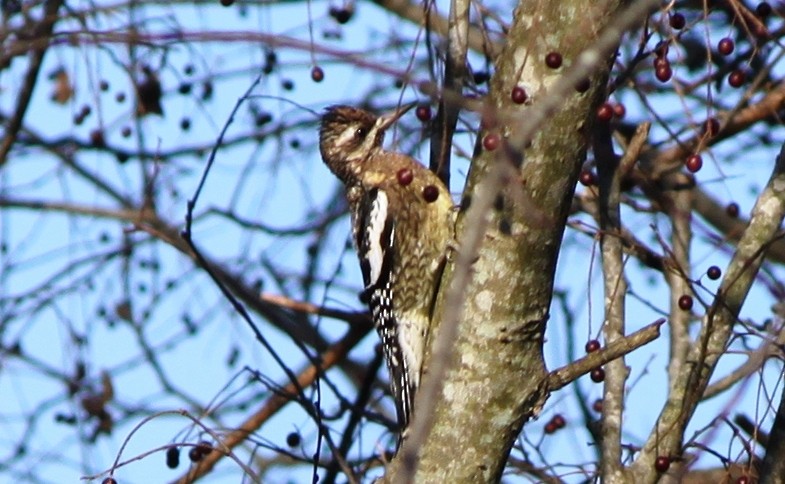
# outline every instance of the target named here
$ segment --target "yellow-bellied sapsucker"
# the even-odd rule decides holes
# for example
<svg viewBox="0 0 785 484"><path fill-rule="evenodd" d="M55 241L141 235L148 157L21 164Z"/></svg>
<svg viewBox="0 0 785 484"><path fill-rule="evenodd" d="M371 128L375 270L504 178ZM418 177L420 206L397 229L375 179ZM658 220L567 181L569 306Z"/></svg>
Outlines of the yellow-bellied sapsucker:
<svg viewBox="0 0 785 484"><path fill-rule="evenodd" d="M364 110L347 106L332 106L327 109L321 120L320 149L323 160L334 174L344 183L352 217L353 232L373 320L380 337L390 376L390 385L395 402L401 431L405 430L410 420L416 391L420 380L425 348L447 247L453 237L452 201L448 190L437 176L414 159L403 154L384 150L382 146L386 129L409 109L410 104L384 116L376 116Z"/></svg>

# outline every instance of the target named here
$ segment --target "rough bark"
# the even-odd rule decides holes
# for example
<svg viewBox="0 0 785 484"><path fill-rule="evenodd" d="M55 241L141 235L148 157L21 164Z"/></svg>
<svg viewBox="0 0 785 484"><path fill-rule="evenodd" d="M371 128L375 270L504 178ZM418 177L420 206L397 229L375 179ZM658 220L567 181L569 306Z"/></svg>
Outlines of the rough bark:
<svg viewBox="0 0 785 484"><path fill-rule="evenodd" d="M416 408L433 407L433 426L419 451L414 482L498 482L511 448L524 423L539 410L547 397L546 373L542 355L543 333L548 316L558 252L578 174L584 161L595 108L603 96L611 58L601 60L599 69L590 76L592 86L582 94L573 89L540 127L523 152L517 150L514 140L530 109L546 96L586 46L592 45L619 7L619 1L567 2L524 2L518 7L505 46L496 63L496 71L483 115L485 127L479 138L457 225L458 242L463 242L472 231L480 230L481 244L472 265L461 321L458 327L449 368L440 396L434 401L418 401ZM497 150L483 150L481 139L488 133L500 133L505 140ZM492 207L478 225L471 216L472 206L490 198ZM514 86L523 86L532 102L515 106L509 98ZM403 459L398 458L388 468L387 481L400 482ZM559 52L564 60L560 68L547 67L545 59L549 52ZM459 267L449 263L444 280L446 288ZM496 183L485 183L494 176ZM458 251L468 250L462 243Z"/></svg>

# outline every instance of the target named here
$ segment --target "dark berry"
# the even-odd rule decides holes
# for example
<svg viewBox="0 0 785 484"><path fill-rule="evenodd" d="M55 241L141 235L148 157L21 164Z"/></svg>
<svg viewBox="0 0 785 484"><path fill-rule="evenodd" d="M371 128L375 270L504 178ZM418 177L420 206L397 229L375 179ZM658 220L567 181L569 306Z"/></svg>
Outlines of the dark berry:
<svg viewBox="0 0 785 484"><path fill-rule="evenodd" d="M179 84L178 89L178 93L182 95L186 95L190 93L192 89L192 84L189 82L183 82Z"/></svg>
<svg viewBox="0 0 785 484"><path fill-rule="evenodd" d="M601 399L596 399L593 404L592 407L593 410L598 413L601 413L603 409L603 400Z"/></svg>
<svg viewBox="0 0 785 484"><path fill-rule="evenodd" d="M293 90L294 88L294 84L293 80L285 79L281 81L281 85L284 90L289 91Z"/></svg>
<svg viewBox="0 0 785 484"><path fill-rule="evenodd" d="M428 122L431 118L432 112L431 114L431 109L430 105L426 104L421 104L417 106L415 111L416 117L422 122Z"/></svg>
<svg viewBox="0 0 785 484"><path fill-rule="evenodd" d="M681 310L688 311L692 309L693 305L693 299L691 295L683 294L678 300L678 305Z"/></svg>
<svg viewBox="0 0 785 484"><path fill-rule="evenodd" d="M738 88L744 84L746 80L746 75L742 69L736 69L731 72L728 77L728 83L731 87Z"/></svg>
<svg viewBox="0 0 785 484"><path fill-rule="evenodd" d="M600 106L597 110L596 117L597 115L597 120L603 122L607 122L611 120L614 114L614 110L611 104L606 102Z"/></svg>
<svg viewBox="0 0 785 484"><path fill-rule="evenodd" d="M352 18L353 14L353 9L342 7L330 7L329 14L335 19L337 23L341 24L345 24Z"/></svg>
<svg viewBox="0 0 785 484"><path fill-rule="evenodd" d="M206 80L202 85L202 89L201 100L206 101L212 99L214 90L213 84L211 80Z"/></svg>
<svg viewBox="0 0 785 484"><path fill-rule="evenodd" d="M670 26L676 30L680 30L686 26L686 20L683 14L679 13L675 13L670 16Z"/></svg>
<svg viewBox="0 0 785 484"><path fill-rule="evenodd" d="M624 105L620 103L614 105L613 108L614 115L618 118L621 119L626 115L626 109Z"/></svg>
<svg viewBox="0 0 785 484"><path fill-rule="evenodd" d="M655 57L653 63L653 68L658 69L666 67L670 67L670 64L667 58L663 57Z"/></svg>
<svg viewBox="0 0 785 484"><path fill-rule="evenodd" d="M588 78L584 78L586 79L583 79L575 86L575 90L580 93L585 93L590 88L591 84L590 80Z"/></svg>
<svg viewBox="0 0 785 484"><path fill-rule="evenodd" d="M553 422L556 426L556 427L560 429L565 427L566 425L566 421L564 417L560 414L556 414L552 417L551 422Z"/></svg>
<svg viewBox="0 0 785 484"><path fill-rule="evenodd" d="M598 340L594 339L588 341L585 345L585 349L587 353L591 353L596 351L600 349L601 346Z"/></svg>
<svg viewBox="0 0 785 484"><path fill-rule="evenodd" d="M128 126L123 126L125 127L121 128L121 136L124 138L129 138L132 132L131 128Z"/></svg>
<svg viewBox="0 0 785 484"><path fill-rule="evenodd" d="M182 118L180 122L180 127L182 131L186 131L190 130L191 124L191 123L190 119L186 117L187 118Z"/></svg>
<svg viewBox="0 0 785 484"><path fill-rule="evenodd" d="M117 484L117 480L115 479L111 476L107 477L102 481L102 484Z"/></svg>
<svg viewBox="0 0 785 484"><path fill-rule="evenodd" d="M703 164L702 157L697 154L689 155L685 161L685 165L688 171L692 173L696 173L701 169Z"/></svg>
<svg viewBox="0 0 785 484"><path fill-rule="evenodd" d="M234 0L220 0L221 5L225 7L228 7L234 4Z"/></svg>
<svg viewBox="0 0 785 484"><path fill-rule="evenodd" d="M513 102L517 104L521 104L525 103L528 98L527 94L524 88L520 86L515 86L512 90L511 94L511 98Z"/></svg>
<svg viewBox="0 0 785 484"><path fill-rule="evenodd" d="M116 102L121 103L125 102L126 96L124 92L119 92L115 95L115 98Z"/></svg>
<svg viewBox="0 0 785 484"><path fill-rule="evenodd" d="M772 9L771 5L767 2L760 2L756 7L755 12L761 18L765 18L772 14Z"/></svg>
<svg viewBox="0 0 785 484"><path fill-rule="evenodd" d="M486 150L491 151L497 149L501 141L500 136L496 133L487 133L483 139L483 145Z"/></svg>
<svg viewBox="0 0 785 484"><path fill-rule="evenodd" d="M718 50L721 55L727 56L733 53L735 47L734 42L732 39L726 37L720 40L718 44Z"/></svg>
<svg viewBox="0 0 785 484"><path fill-rule="evenodd" d="M544 432L547 434L552 434L556 432L556 430L558 430L557 426L552 422L554 421L549 421L544 427Z"/></svg>
<svg viewBox="0 0 785 484"><path fill-rule="evenodd" d="M672 70L669 63L668 65L661 66L656 68L655 73L656 78L661 82L666 82L670 80L672 76Z"/></svg>
<svg viewBox="0 0 785 484"><path fill-rule="evenodd" d="M546 55L545 60L546 65L550 68L554 69L558 69L562 64L563 59L561 54L557 52L551 52Z"/></svg>
<svg viewBox="0 0 785 484"><path fill-rule="evenodd" d="M590 372L590 377L595 383L599 383L605 380L605 373L603 368L596 368Z"/></svg>
<svg viewBox="0 0 785 484"><path fill-rule="evenodd" d="M301 441L301 437L299 433L297 432L292 432L288 434L286 438L286 442L289 447L296 447L300 445Z"/></svg>
<svg viewBox="0 0 785 484"><path fill-rule="evenodd" d="M321 82L324 78L324 72L322 68L318 66L314 66L311 70L311 77L314 82Z"/></svg>
<svg viewBox="0 0 785 484"><path fill-rule="evenodd" d="M735 218L739 216L739 206L737 203L733 202L729 204L728 204L726 208L726 214L730 217Z"/></svg>
<svg viewBox="0 0 785 484"><path fill-rule="evenodd" d="M720 130L720 122L715 118L708 118L703 124L703 133L709 137L713 137L717 135Z"/></svg>
<svg viewBox="0 0 785 484"><path fill-rule="evenodd" d="M190 462L198 462L202 460L203 456L198 447L191 447L188 454Z"/></svg>
<svg viewBox="0 0 785 484"><path fill-rule="evenodd" d="M260 127L272 121L273 119L272 115L264 110L260 112L256 113L254 121L256 126Z"/></svg>
<svg viewBox="0 0 785 484"><path fill-rule="evenodd" d="M439 191L437 187L433 185L428 185L423 188L422 193L424 200L429 203L435 202L439 196Z"/></svg>
<svg viewBox="0 0 785 484"><path fill-rule="evenodd" d="M722 274L721 269L717 266L712 266L707 269L707 277L712 280L716 280L720 278Z"/></svg>
<svg viewBox="0 0 785 484"><path fill-rule="evenodd" d="M587 187L596 185L597 181L595 174L589 170L582 170L579 176L579 180L582 185Z"/></svg>
<svg viewBox="0 0 785 484"><path fill-rule="evenodd" d="M669 469L671 461L669 457L665 456L658 456L655 461L654 467L657 471L661 473L665 472Z"/></svg>
<svg viewBox="0 0 785 484"><path fill-rule="evenodd" d="M95 147L105 147L105 140L103 132L99 129L95 129L90 132L90 136L91 144Z"/></svg>
<svg viewBox="0 0 785 484"><path fill-rule="evenodd" d="M400 185L405 186L409 185L413 180L413 173L410 169L406 168L401 168L397 173L397 179Z"/></svg>
<svg viewBox="0 0 785 484"><path fill-rule="evenodd" d="M180 453L178 448L174 446L167 449L166 456L166 464L168 468L173 469L177 468L179 465L179 459Z"/></svg>
<svg viewBox="0 0 785 484"><path fill-rule="evenodd" d="M200 453L204 456L208 455L213 449L212 445L209 441L202 440L197 444L196 449L198 449Z"/></svg>
<svg viewBox="0 0 785 484"><path fill-rule="evenodd" d="M191 64L187 64L186 66L185 64L183 71L185 75L189 76L193 74L195 69L193 65Z"/></svg>
<svg viewBox="0 0 785 484"><path fill-rule="evenodd" d="M109 83L105 80L101 80L99 83L99 89L104 92L108 91L110 87Z"/></svg>

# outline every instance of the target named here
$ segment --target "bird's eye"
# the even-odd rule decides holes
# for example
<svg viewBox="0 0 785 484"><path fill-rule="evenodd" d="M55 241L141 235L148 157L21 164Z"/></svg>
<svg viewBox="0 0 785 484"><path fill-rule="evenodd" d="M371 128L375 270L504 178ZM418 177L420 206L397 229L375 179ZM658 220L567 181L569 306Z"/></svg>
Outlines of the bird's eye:
<svg viewBox="0 0 785 484"><path fill-rule="evenodd" d="M359 140L364 138L367 134L367 130L366 129L361 127L362 128L357 128L355 132L355 138Z"/></svg>

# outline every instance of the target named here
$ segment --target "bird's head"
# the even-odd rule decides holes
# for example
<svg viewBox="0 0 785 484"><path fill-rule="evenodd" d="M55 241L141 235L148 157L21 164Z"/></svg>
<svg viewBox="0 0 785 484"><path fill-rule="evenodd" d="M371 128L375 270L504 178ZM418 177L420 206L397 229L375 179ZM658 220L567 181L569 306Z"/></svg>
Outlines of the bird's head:
<svg viewBox="0 0 785 484"><path fill-rule="evenodd" d="M378 116L359 108L342 105L328 107L321 119L320 136L320 150L322 158L331 170L344 182L349 182L358 177L364 161L376 151L381 150L386 129L390 126L415 104L408 104L382 116Z"/></svg>

